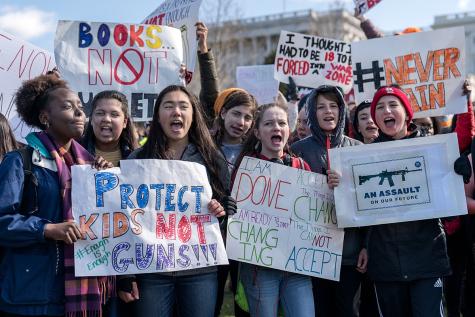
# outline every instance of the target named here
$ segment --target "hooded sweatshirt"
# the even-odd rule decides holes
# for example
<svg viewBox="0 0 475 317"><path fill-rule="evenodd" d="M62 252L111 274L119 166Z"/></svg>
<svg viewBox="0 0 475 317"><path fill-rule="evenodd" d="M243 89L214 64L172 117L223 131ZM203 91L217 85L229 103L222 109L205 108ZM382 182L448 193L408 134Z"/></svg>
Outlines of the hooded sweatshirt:
<svg viewBox="0 0 475 317"><path fill-rule="evenodd" d="M291 145L291 149L294 154L300 157L309 164L312 171L316 173L325 174L330 167L328 163L328 149L333 148L360 145L361 143L344 135L346 108L342 93L334 86L329 86L325 85L312 90L307 99L306 106L307 116L312 135ZM323 92L332 92L336 93L338 99L339 115L337 126L331 135L327 136L323 130L319 126L316 114L316 103L318 95ZM346 228L344 241L342 261L342 265L356 265L359 253L363 245L363 240L362 231L358 228Z"/></svg>

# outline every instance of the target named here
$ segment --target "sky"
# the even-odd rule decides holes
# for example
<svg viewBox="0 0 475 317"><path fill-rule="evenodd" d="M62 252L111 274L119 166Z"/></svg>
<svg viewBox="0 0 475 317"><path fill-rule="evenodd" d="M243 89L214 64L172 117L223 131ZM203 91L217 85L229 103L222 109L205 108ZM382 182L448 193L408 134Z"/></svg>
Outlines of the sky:
<svg viewBox="0 0 475 317"><path fill-rule="evenodd" d="M0 4L0 29L32 43L46 50L53 51L54 34L58 20L80 20L84 21L137 23L141 21L157 7L162 3L162 1L140 0L127 1L113 0L2 0ZM384 31L395 31L403 29L408 26L418 26L428 29L434 22L434 16L457 13L475 11L475 0L383 0L365 15L377 26ZM230 1L234 4L230 17L254 17L298 10L313 9L317 11L324 11L335 7L336 2L341 2L346 8L352 12L354 7L353 0L204 0L200 14L206 23L209 18L209 10L219 1L225 2Z"/></svg>

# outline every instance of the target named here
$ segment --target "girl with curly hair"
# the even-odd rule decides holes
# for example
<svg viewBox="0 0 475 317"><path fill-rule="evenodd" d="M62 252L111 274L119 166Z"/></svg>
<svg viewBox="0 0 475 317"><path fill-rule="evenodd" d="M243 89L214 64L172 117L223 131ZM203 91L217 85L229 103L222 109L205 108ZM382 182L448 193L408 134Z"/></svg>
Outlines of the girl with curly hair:
<svg viewBox="0 0 475 317"><path fill-rule="evenodd" d="M76 278L74 272L73 243L82 237L79 227L73 220L71 206L71 165L94 162L93 158L76 140L83 134L85 118L81 102L77 94L68 87L66 82L53 75L43 75L24 82L16 94L17 113L26 123L41 130L27 136L28 147L33 149L31 153L32 176L37 182L33 190L26 190L26 181L21 154L15 151L6 154L0 167L0 244L4 251L4 256L0 264L0 310L2 316L100 316L105 302L113 289L113 280L109 277ZM101 168L109 166L102 158L94 163Z"/></svg>

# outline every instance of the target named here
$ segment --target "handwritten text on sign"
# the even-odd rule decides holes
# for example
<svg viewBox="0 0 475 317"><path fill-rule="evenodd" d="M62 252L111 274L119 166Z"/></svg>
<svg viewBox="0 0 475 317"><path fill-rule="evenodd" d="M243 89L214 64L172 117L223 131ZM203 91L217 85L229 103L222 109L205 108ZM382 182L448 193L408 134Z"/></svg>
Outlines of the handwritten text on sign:
<svg viewBox="0 0 475 317"><path fill-rule="evenodd" d="M184 58L184 63L189 72L194 72L196 59L197 43L195 25L199 18L199 11L202 0L168 0L164 2L141 23L145 24L164 25L180 29L183 42Z"/></svg>
<svg viewBox="0 0 475 317"><path fill-rule="evenodd" d="M292 77L298 86L311 87L315 88L323 84L335 85L342 87L345 93L350 92L352 85L351 48L350 44L341 41L314 36L285 31L281 31L274 66L274 77L281 82L289 83L288 76Z"/></svg>
<svg viewBox="0 0 475 317"><path fill-rule="evenodd" d="M170 84L180 84L179 70L183 56L180 30L164 26L151 25L129 24L98 23L66 21L59 21L55 41L55 57L61 74L78 93L87 110L91 105L93 95L104 90L117 90L126 94L131 104L131 115L138 121L148 120L152 117L154 100L157 93Z"/></svg>
<svg viewBox="0 0 475 317"><path fill-rule="evenodd" d="M185 270L228 263L217 219L208 213L207 205L211 198L211 190L204 166L196 163L164 160L121 160L121 167L99 172L87 166L74 166L73 171L73 214L85 235L85 239L75 243L75 268L77 276L96 276L156 272Z"/></svg>
<svg viewBox="0 0 475 317"><path fill-rule="evenodd" d="M372 99L375 92L380 86L396 84L402 87L410 99L416 117L437 116L451 114L462 113L466 111L466 99L462 94L462 88L465 77L465 42L464 31L462 27L425 32L414 33L356 42L352 44L354 88L357 103L367 99Z"/></svg>
<svg viewBox="0 0 475 317"><path fill-rule="evenodd" d="M50 53L31 44L21 40L5 32L0 30L0 112L8 119L11 126L18 141L24 142L26 136L31 130L18 116L15 106L14 98L14 94L24 80L28 80L45 73L55 67L54 61Z"/></svg>
<svg viewBox="0 0 475 317"><path fill-rule="evenodd" d="M342 175L339 186L335 190L335 197L338 219L338 225L342 227L350 227L419 220L453 216L467 213L462 177L454 172L454 162L459 156L457 139L455 134L446 134L429 137L417 138L352 147L330 149L330 159L333 168Z"/></svg>
<svg viewBox="0 0 475 317"><path fill-rule="evenodd" d="M327 186L325 177L322 175L253 158L245 157L236 175L232 193L238 203L238 212L228 219L227 250L228 258L271 268L334 280L339 280L344 232L336 227L336 216L332 191Z"/></svg>

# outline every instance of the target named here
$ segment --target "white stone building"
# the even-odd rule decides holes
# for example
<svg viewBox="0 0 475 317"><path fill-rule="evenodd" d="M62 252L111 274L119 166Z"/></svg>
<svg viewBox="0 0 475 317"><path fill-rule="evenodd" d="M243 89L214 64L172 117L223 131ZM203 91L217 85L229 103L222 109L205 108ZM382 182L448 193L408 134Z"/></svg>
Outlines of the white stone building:
<svg viewBox="0 0 475 317"><path fill-rule="evenodd" d="M449 28L449 27L464 26L465 30L465 34L466 44L465 43L466 55L465 59L466 67L466 74L475 74L475 12L465 12L467 13L451 14L447 15L435 16L434 20L434 24L432 25L432 29Z"/></svg>
<svg viewBox="0 0 475 317"><path fill-rule="evenodd" d="M266 58L270 58L276 50L281 30L322 36L350 42L365 38L363 31L359 28L359 21L349 12L343 9L320 12L312 10L305 10L257 17L225 22L219 25L209 25L209 46L213 51L217 60L217 64L220 81L220 85L222 89L235 85L235 68L239 66L263 64ZM196 89L199 82L196 77L192 85Z"/></svg>

